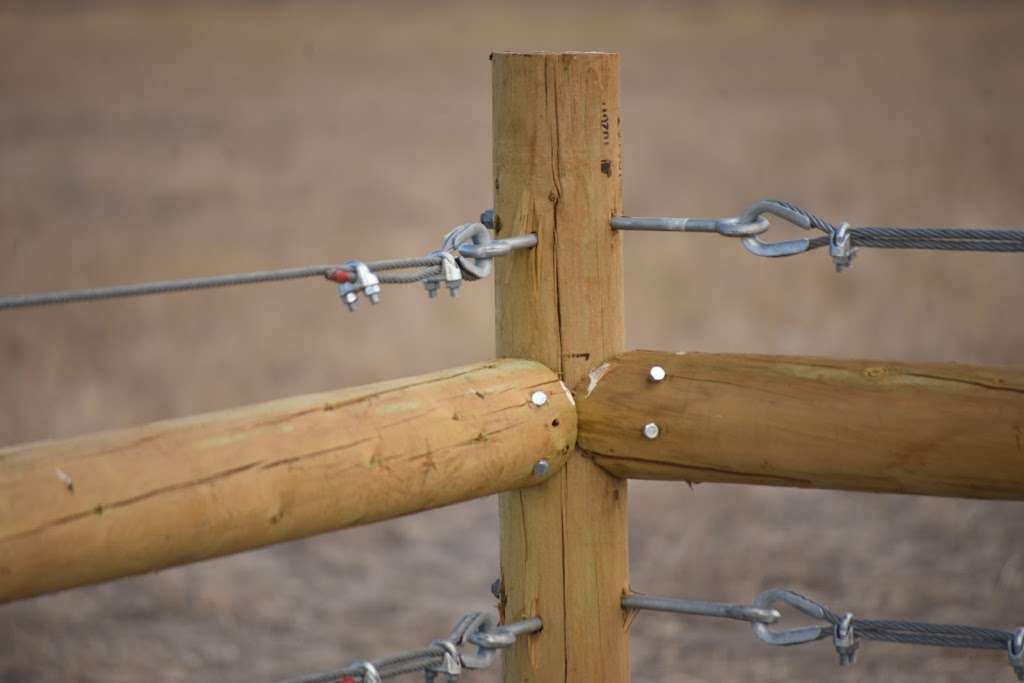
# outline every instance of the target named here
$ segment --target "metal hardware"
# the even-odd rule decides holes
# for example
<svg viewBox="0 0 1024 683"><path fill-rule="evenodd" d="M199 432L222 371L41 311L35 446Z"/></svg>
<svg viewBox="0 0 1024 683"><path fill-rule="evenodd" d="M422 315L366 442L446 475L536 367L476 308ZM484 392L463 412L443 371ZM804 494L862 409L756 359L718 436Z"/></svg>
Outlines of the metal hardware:
<svg viewBox="0 0 1024 683"><path fill-rule="evenodd" d="M490 649L502 649L510 647L514 644L518 636L540 632L543 627L541 618L534 617L498 626L490 630L479 630L469 635L468 641L481 648Z"/></svg>
<svg viewBox="0 0 1024 683"><path fill-rule="evenodd" d="M380 286L379 279L363 261L347 261L344 266L345 271L351 271L353 279L339 285L339 294L350 311L356 311L358 307L358 296L361 291L374 306L380 301Z"/></svg>
<svg viewBox="0 0 1024 683"><path fill-rule="evenodd" d="M647 439L652 440L657 439L660 434L660 429L658 425L653 422L648 422L643 427L643 434Z"/></svg>
<svg viewBox="0 0 1024 683"><path fill-rule="evenodd" d="M656 365L650 368L648 377L651 382L657 383L663 381L666 377L666 372L664 368L660 366Z"/></svg>
<svg viewBox="0 0 1024 683"><path fill-rule="evenodd" d="M430 299L436 298L440 285L439 279L429 278L423 281L423 285Z"/></svg>
<svg viewBox="0 0 1024 683"><path fill-rule="evenodd" d="M660 596L630 595L622 598L621 605L624 609L637 609L687 614L723 618L762 624L773 624L782 617L777 610L748 605L704 601Z"/></svg>
<svg viewBox="0 0 1024 683"><path fill-rule="evenodd" d="M767 643L779 646L795 645L814 641L830 636L832 629L828 626L813 626L779 630L770 630L767 625L759 623L753 623L753 629L758 638ZM771 589L758 595L754 602L755 606L768 609L781 602L791 606L808 616L828 623L824 608L806 597L791 591L782 589Z"/></svg>
<svg viewBox="0 0 1024 683"><path fill-rule="evenodd" d="M382 683L382 678L377 668L370 661L361 661L353 663L353 665L361 675L362 683Z"/></svg>
<svg viewBox="0 0 1024 683"><path fill-rule="evenodd" d="M836 650L839 656L839 662L840 666L852 665L855 660L856 652L859 646L859 641L856 636L853 624L853 613L847 612L842 617L838 623L834 625L833 636L833 642Z"/></svg>
<svg viewBox="0 0 1024 683"><path fill-rule="evenodd" d="M830 237L830 255L833 261L837 273L841 273L849 268L857 251L853 247L848 223L842 223Z"/></svg>
<svg viewBox="0 0 1024 683"><path fill-rule="evenodd" d="M532 472L534 476L541 477L545 476L548 472L550 467L549 463L546 459L542 459L536 462L532 468Z"/></svg>
<svg viewBox="0 0 1024 683"><path fill-rule="evenodd" d="M339 296L346 305L350 312L355 312L358 307L358 286L354 283L344 283L338 286Z"/></svg>
<svg viewBox="0 0 1024 683"><path fill-rule="evenodd" d="M469 248L486 248L493 240L490 232L482 223L468 223L455 227L444 236L440 252L454 252L458 265L462 272L462 276L467 280L472 281L488 277L493 269L493 258L466 256L459 251L464 247Z"/></svg>
<svg viewBox="0 0 1024 683"><path fill-rule="evenodd" d="M539 390L532 393L531 398L531 402L534 406L539 407L544 406L548 401L548 395L544 392Z"/></svg>
<svg viewBox="0 0 1024 683"><path fill-rule="evenodd" d="M476 644L478 648L477 653L462 653L461 660L463 667L470 669L481 669L489 667L495 661L495 653L494 649L482 646L474 641L474 636L479 633L493 631L497 625L497 618L490 612L477 612L465 615L460 623L465 625L462 636L459 641L459 645L469 643Z"/></svg>
<svg viewBox="0 0 1024 683"><path fill-rule="evenodd" d="M766 213L783 219L792 224L805 230L809 230L813 227L810 218L789 205L772 200L761 200L750 207L740 219L748 222L761 219ZM770 257L781 257L793 255L808 251L812 242L805 238L770 243L762 241L758 235L742 239L742 244L749 251L759 256Z"/></svg>
<svg viewBox="0 0 1024 683"><path fill-rule="evenodd" d="M380 286L378 277L373 273L365 263L358 261L354 261L349 263L354 267L355 271L357 284L373 306L380 302Z"/></svg>
<svg viewBox="0 0 1024 683"><path fill-rule="evenodd" d="M526 234L502 239L493 240L483 244L466 243L459 246L458 251L462 257L477 259L489 259L510 254L513 250L527 249L535 247L538 239L536 234Z"/></svg>
<svg viewBox="0 0 1024 683"><path fill-rule="evenodd" d="M455 683L462 672L461 656L455 644L448 640L433 640L430 645L441 648L444 652L442 656L442 660L440 664L429 667L424 671L426 683L431 683L436 680L437 674L446 674L446 683Z"/></svg>
<svg viewBox="0 0 1024 683"><path fill-rule="evenodd" d="M611 227L616 230L714 233L730 237L752 237L764 233L769 227L768 221L756 215L751 221L743 217L735 218L713 219L661 217L612 217Z"/></svg>
<svg viewBox="0 0 1024 683"><path fill-rule="evenodd" d="M492 207L483 211L480 215L480 223L491 230L495 230L496 224L496 212Z"/></svg>
<svg viewBox="0 0 1024 683"><path fill-rule="evenodd" d="M841 665L850 665L855 661L860 641L875 641L908 644L992 650L1007 652L1010 663L1019 680L1024 681L1024 626L1013 632L996 629L953 624L942 624L890 619L877 620L857 618L850 612L838 614L811 599L790 590L773 589L762 592L750 605L700 601L654 596L627 596L620 601L623 609L648 609L701 616L719 617L751 622L755 636L769 644L779 646L799 645L831 637ZM782 619L776 606L782 602L822 624L791 628L771 628Z"/></svg>
<svg viewBox="0 0 1024 683"><path fill-rule="evenodd" d="M1014 631L1011 638L1008 643L1008 656L1010 664L1019 681L1024 681L1024 626Z"/></svg>
<svg viewBox="0 0 1024 683"><path fill-rule="evenodd" d="M442 260L442 275L452 298L457 297L462 280L462 272L457 263L454 255L449 252L445 252L441 254Z"/></svg>

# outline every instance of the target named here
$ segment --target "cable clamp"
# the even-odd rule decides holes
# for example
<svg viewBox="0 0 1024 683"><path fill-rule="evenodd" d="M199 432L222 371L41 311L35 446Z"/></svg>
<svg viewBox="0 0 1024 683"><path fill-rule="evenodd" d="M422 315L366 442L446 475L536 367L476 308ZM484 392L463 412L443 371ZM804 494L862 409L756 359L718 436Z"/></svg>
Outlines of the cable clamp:
<svg viewBox="0 0 1024 683"><path fill-rule="evenodd" d="M841 273L850 267L857 250L853 245L849 229L850 227L848 223L843 223L830 235L830 255L833 261L837 273Z"/></svg>
<svg viewBox="0 0 1024 683"><path fill-rule="evenodd" d="M350 277L339 285L339 295L345 303L349 310L353 312L357 310L360 291L367 297L372 305L379 303L381 290L378 278L363 261L347 261L344 270L350 273Z"/></svg>
<svg viewBox="0 0 1024 683"><path fill-rule="evenodd" d="M429 667L425 671L425 679L426 683L431 683L436 680L437 674L446 674L446 683L454 683L462 673L462 669L461 656L455 644L448 640L433 640L430 645L441 648L443 652L441 664Z"/></svg>
<svg viewBox="0 0 1024 683"><path fill-rule="evenodd" d="M833 634L833 642L836 650L839 656L839 664L842 666L850 665L855 662L856 652L859 646L859 641L856 636L853 624L853 613L847 612L841 618L838 623L835 624Z"/></svg>
<svg viewBox="0 0 1024 683"><path fill-rule="evenodd" d="M441 282L445 283L452 297L457 297L463 279L462 272L454 254L448 251L431 252L431 256L437 257L440 261L440 271L437 275L433 275L422 282L430 298L435 298L440 288Z"/></svg>

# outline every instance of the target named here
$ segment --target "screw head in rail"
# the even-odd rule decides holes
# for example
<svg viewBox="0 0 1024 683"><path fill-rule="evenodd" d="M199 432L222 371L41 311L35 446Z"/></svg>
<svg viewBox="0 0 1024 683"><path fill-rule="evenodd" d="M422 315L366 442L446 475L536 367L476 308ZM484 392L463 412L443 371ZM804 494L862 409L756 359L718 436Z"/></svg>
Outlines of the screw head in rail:
<svg viewBox="0 0 1024 683"><path fill-rule="evenodd" d="M545 459L539 459L534 465L532 471L535 476L540 477L545 476L548 472L550 468L549 462Z"/></svg>
<svg viewBox="0 0 1024 683"><path fill-rule="evenodd" d="M643 434L647 439L652 440L657 439L660 434L660 429L657 424L653 422L649 422L643 426Z"/></svg>
<svg viewBox="0 0 1024 683"><path fill-rule="evenodd" d="M548 400L548 396L545 392L541 391L535 391L531 396L531 402L534 406L539 407L544 406Z"/></svg>
<svg viewBox="0 0 1024 683"><path fill-rule="evenodd" d="M662 381L666 378L667 374L665 370L662 366L655 365L650 368L648 377L649 381L657 383Z"/></svg>

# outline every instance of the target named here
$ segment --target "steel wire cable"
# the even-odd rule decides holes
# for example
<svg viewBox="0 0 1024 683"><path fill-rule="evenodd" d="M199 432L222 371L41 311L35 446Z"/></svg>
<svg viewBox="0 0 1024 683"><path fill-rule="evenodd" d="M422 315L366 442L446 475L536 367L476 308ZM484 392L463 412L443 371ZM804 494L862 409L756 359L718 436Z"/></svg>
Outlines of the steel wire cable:
<svg viewBox="0 0 1024 683"><path fill-rule="evenodd" d="M940 624L907 620L857 618L851 613L840 614L803 595L787 589L771 589L763 592L749 605L706 601L660 596L631 595L622 599L624 609L645 609L750 622L758 638L771 645L792 646L832 637L841 664L853 664L858 646L858 639L912 645L992 650L1006 652L1014 672L1020 680L1024 680L1024 626L1014 631L959 624ZM795 628L779 628L783 615L776 607L781 604L787 605L811 618L825 622L826 626L803 626Z"/></svg>
<svg viewBox="0 0 1024 683"><path fill-rule="evenodd" d="M741 215L733 218L613 217L610 225L617 230L642 230L715 233L728 238L738 239L749 252L762 257L786 257L827 247L838 272L849 268L857 251L862 248L980 252L1024 252L1024 230L1018 229L863 226L852 227L846 223L837 225L793 203L775 199L765 199L754 203ZM779 218L805 230L813 230L824 234L815 237L766 242L764 238L770 226L767 216Z"/></svg>
<svg viewBox="0 0 1024 683"><path fill-rule="evenodd" d="M444 236L441 249L423 256L363 262L348 261L340 263L130 284L0 296L0 310L94 301L291 280L315 277L322 277L342 285L351 284L350 291L367 293L372 302L376 302L377 284L407 284L425 282L432 296L443 281L454 295L463 281L474 281L490 275L492 259L515 250L531 248L537 240L520 237L504 240L493 240L485 226L479 223L466 223L450 231ZM360 267L369 278L364 282L359 277Z"/></svg>

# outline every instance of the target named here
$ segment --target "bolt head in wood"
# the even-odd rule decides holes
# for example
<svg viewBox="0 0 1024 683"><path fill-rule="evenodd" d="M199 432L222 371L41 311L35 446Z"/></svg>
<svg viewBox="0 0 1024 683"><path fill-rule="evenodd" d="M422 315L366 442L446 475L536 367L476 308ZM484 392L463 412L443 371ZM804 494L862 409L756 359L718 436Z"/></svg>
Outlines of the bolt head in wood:
<svg viewBox="0 0 1024 683"><path fill-rule="evenodd" d="M548 397L546 393L542 391L535 391L531 396L531 401L534 406L540 407L546 404L548 400Z"/></svg>
<svg viewBox="0 0 1024 683"><path fill-rule="evenodd" d="M650 440L656 439L660 434L660 429L656 423L651 422L644 425L643 430L644 437Z"/></svg>
<svg viewBox="0 0 1024 683"><path fill-rule="evenodd" d="M650 368L649 373L649 380L653 382L659 382L663 381L666 377L666 373L665 369L661 366L655 365Z"/></svg>
<svg viewBox="0 0 1024 683"><path fill-rule="evenodd" d="M533 474L538 477L541 477L547 474L550 468L549 463L546 459L540 459L533 467Z"/></svg>

